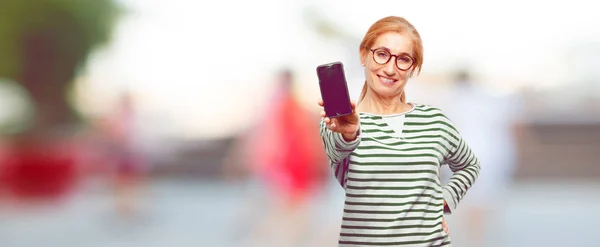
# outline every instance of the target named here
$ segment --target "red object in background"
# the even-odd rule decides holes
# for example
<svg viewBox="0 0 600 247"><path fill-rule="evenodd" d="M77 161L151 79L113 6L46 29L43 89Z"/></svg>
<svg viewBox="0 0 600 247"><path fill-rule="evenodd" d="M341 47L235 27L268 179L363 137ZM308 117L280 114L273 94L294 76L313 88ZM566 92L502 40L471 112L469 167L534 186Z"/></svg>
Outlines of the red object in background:
<svg viewBox="0 0 600 247"><path fill-rule="evenodd" d="M14 147L8 153L4 163L0 168L0 184L9 194L9 196L19 199L35 198L38 199L56 199L68 193L74 186L76 178L75 154L74 150L65 149L59 145L45 144L34 145Z"/></svg>
<svg viewBox="0 0 600 247"><path fill-rule="evenodd" d="M255 132L256 136L251 139L250 152L254 171L265 180L267 186L280 196L286 196L293 200L303 200L317 192L328 174L327 161L323 151L319 134L318 117L303 108L290 92L285 91L269 109L268 117L261 122Z"/></svg>

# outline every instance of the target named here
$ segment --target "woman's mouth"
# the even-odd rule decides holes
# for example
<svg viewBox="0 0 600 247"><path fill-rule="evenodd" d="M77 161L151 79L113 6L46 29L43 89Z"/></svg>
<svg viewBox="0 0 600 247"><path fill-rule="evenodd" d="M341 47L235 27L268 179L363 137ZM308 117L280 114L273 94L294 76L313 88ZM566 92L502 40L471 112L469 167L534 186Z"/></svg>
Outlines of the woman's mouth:
<svg viewBox="0 0 600 247"><path fill-rule="evenodd" d="M379 80L384 84L391 85L392 85L396 82L399 80L397 80L386 77L378 75Z"/></svg>

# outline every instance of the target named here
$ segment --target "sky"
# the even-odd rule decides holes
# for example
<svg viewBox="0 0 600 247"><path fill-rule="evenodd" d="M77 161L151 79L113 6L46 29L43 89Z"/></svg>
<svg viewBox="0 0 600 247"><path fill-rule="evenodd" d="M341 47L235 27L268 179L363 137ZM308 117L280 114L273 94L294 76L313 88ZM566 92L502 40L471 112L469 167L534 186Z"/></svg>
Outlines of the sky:
<svg viewBox="0 0 600 247"><path fill-rule="evenodd" d="M423 74L433 74L464 64L472 66L488 83L511 89L526 83L542 88L556 86L570 74L564 69L565 57L570 51L565 48L583 41L600 41L600 30L593 25L600 23L600 18L585 1L542 2L538 1L402 1L314 0L198 1L176 0L166 1L120 0L129 10L116 30L112 43L95 53L90 62L86 74L79 78L78 98L80 109L90 115L104 113L112 106L108 103L122 90L127 88L135 92L140 110L144 118L153 120L146 125L153 134L189 138L217 138L241 131L254 121L268 104L273 90L273 75L277 69L288 66L297 70L302 94L307 103L319 98L315 69L317 65L334 61L341 61L347 64L351 87L361 84L361 73L356 64L358 54L353 53L365 32L372 23L383 16L392 15L404 16L415 25L421 34L425 49L425 62ZM327 39L315 32L307 21L306 7L320 15L340 32L345 34L344 38Z"/></svg>

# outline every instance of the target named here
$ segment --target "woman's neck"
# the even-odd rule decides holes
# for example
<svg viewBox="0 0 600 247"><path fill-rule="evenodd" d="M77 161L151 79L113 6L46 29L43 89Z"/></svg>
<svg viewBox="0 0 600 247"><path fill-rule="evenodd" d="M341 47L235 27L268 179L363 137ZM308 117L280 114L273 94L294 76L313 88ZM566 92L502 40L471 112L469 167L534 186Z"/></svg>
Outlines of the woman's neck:
<svg viewBox="0 0 600 247"><path fill-rule="evenodd" d="M411 109L411 105L407 104L406 102L402 102L400 96L390 97L382 97L377 95L373 93L367 93L364 98L357 107L358 112L362 112L371 113L381 115L387 115L394 114L403 113Z"/></svg>

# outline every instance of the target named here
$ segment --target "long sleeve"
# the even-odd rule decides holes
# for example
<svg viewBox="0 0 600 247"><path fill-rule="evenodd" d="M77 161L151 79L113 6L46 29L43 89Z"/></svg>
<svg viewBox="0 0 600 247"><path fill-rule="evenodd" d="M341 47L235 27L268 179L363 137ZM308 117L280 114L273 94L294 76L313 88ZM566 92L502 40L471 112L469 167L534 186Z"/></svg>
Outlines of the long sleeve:
<svg viewBox="0 0 600 247"><path fill-rule="evenodd" d="M340 133L333 132L326 127L324 120L321 120L320 125L320 135L326 154L328 161L333 172L340 185L345 188L347 175L350 161L350 154L357 148L360 143L360 125L357 138L350 142L345 141Z"/></svg>
<svg viewBox="0 0 600 247"><path fill-rule="evenodd" d="M449 209L446 213L451 214L466 194L469 188L473 186L479 175L481 169L479 160L463 138L460 135L456 129L451 133L448 138L451 143L452 148L446 158L446 161L453 173L447 185L443 186L443 195Z"/></svg>

